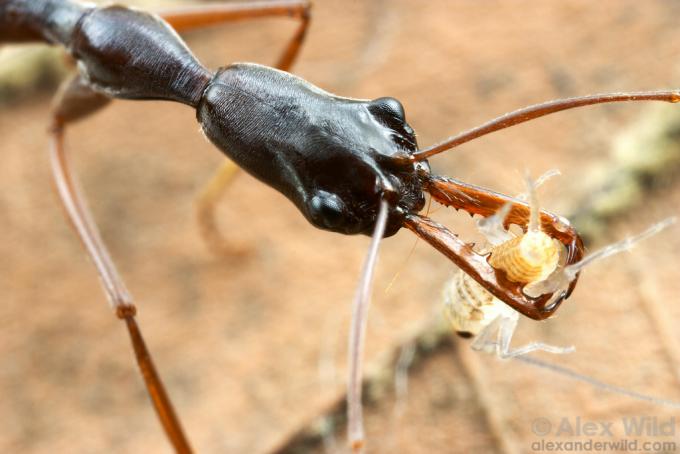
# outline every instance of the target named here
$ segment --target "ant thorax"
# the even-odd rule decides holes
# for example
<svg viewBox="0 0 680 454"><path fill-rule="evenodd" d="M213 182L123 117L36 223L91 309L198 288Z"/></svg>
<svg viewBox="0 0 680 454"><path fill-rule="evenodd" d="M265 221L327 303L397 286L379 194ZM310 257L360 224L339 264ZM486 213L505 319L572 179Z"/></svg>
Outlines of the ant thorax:
<svg viewBox="0 0 680 454"><path fill-rule="evenodd" d="M675 219L668 219L652 226L646 231L604 248L571 265L565 266L566 252L563 244L540 230L539 215L540 209L536 194L537 187L549 177L556 175L558 171L549 171L535 182L527 178L527 194L519 195L520 199L529 199L530 209L529 223L524 232L517 235L505 228L505 221L510 209L509 203L490 217L477 221L477 228L487 240L479 252L488 254L488 263L495 269L503 272L509 280L523 285L523 292L530 297L536 297L547 293L562 294L585 266L597 260L631 248L635 243L656 233L673 223ZM510 343L519 318L519 313L494 296L468 275L459 270L446 285L444 291L445 313L455 332L465 337L476 336L471 348L489 352L503 358L518 356L538 350L554 353L567 353L573 351L574 347L558 347L536 342L514 349L510 349Z"/></svg>

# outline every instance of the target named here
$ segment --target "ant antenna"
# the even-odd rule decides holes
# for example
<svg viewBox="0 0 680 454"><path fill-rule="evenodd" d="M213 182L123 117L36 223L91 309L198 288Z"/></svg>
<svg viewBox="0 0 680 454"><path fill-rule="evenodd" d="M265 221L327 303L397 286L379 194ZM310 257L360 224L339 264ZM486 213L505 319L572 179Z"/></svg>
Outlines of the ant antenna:
<svg viewBox="0 0 680 454"><path fill-rule="evenodd" d="M460 133L432 146L418 151L411 155L411 159L415 161L421 161L439 153L458 146L482 136L547 115L565 110L596 104L630 101L658 101L674 103L680 102L680 91L659 91L601 94L580 97L560 99L530 106L511 112L491 120L479 126Z"/></svg>
<svg viewBox="0 0 680 454"><path fill-rule="evenodd" d="M380 204L378 215L369 249L363 267L353 305L348 351L350 368L347 390L348 439L353 453L359 454L364 452L364 433L362 405L362 374L364 345L367 322L367 315L370 304L370 298L379 245L384 234L387 220L388 204L384 199Z"/></svg>

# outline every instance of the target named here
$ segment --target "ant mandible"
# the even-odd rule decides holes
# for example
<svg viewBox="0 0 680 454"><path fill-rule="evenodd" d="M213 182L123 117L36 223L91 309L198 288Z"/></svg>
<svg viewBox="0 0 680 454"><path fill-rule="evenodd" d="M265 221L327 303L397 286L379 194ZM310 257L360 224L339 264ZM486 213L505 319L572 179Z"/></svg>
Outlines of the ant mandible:
<svg viewBox="0 0 680 454"><path fill-rule="evenodd" d="M360 409L362 324L361 305L366 302L378 241L406 227L440 251L496 297L528 317L540 320L551 316L576 285L576 277L563 289L531 299L522 292L522 285L513 282L449 230L418 213L425 205L425 191L441 204L486 217L509 205L505 225L515 224L526 229L530 210L525 202L456 180L431 174L427 158L489 133L556 112L593 104L626 101L680 101L678 91L604 94L558 100L517 110L430 147L419 150L413 129L406 122L404 109L397 99L383 97L370 101L334 96L287 72L295 60L309 25L309 1L297 0L221 4L168 11L156 15L120 6L95 7L68 0L0 0L0 43L39 41L65 47L78 65L79 72L59 90L52 116L50 157L57 190L69 218L96 267L117 316L126 322L146 386L168 437L177 452L192 452L145 346L135 319L136 308L100 237L70 167L63 141L66 126L104 107L112 98L169 100L193 107L204 134L237 165L288 197L315 227L345 234L373 234L373 241L358 293L355 321L358 328L352 332L349 420L350 440L355 451L362 451L363 438ZM289 16L301 22L274 68L245 63L233 64L214 73L202 66L176 33L212 24L265 16ZM566 265L577 263L583 255L583 244L578 234L564 219L541 210L540 221L542 230L566 246ZM228 182L227 170L217 177L218 185ZM207 198L205 213L211 210L216 200Z"/></svg>

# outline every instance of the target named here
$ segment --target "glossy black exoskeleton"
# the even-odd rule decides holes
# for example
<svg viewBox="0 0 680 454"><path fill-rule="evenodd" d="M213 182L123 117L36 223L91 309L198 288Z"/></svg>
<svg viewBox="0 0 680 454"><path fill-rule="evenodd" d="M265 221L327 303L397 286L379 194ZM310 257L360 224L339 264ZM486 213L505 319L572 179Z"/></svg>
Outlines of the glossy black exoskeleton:
<svg viewBox="0 0 680 454"><path fill-rule="evenodd" d="M0 0L0 42L42 41L64 46L77 61L80 75L65 92L54 115L54 133L59 139L64 125L96 110L111 98L160 99L184 103L196 109L197 118L205 135L239 166L288 197L314 226L343 234L372 233L382 199L389 203L385 236L391 236L404 225L446 255L493 294L532 319L548 318L574 287L576 280L558 299L546 294L533 300L489 265L487 260L445 228L416 213L424 206L426 191L439 203L486 217L491 216L506 203L513 205L506 221L526 227L529 207L523 202L452 179L431 175L426 158L490 133L558 111L600 103L654 100L678 103L680 96L677 91L602 94L553 101L517 110L423 150L418 150L414 130L406 123L403 106L394 98L380 98L370 101L334 96L289 73L260 65L244 63L233 64L213 73L200 64L165 18L179 28L263 15L296 16L302 23L278 64L282 68L290 67L306 31L309 6L304 0L286 0L243 6L226 5L186 10L160 16L119 6L96 7L67 0ZM562 225L558 218L544 211L542 228L567 247L567 263L574 263L582 257L583 245L573 227Z"/></svg>
<svg viewBox="0 0 680 454"><path fill-rule="evenodd" d="M574 278L566 289L532 298L523 293L523 284L509 281L504 272L492 268L486 258L443 226L417 213L425 204L424 192L444 205L485 217L493 216L506 205L510 207L504 222L528 228L529 208L525 202L455 180L430 174L426 158L487 134L561 110L607 102L653 100L680 103L680 93L673 91L604 94L552 101L520 109L459 134L426 149L418 150L414 132L406 121L402 105L394 98L380 98L370 101L337 97L285 72L254 64L233 64L213 73L200 64L175 31L252 17L287 16L301 21L276 66L288 70L297 54L309 23L309 3L305 0L260 1L247 4L225 3L166 12L161 16L119 6L96 7L67 0L0 0L0 43L38 41L63 46L77 62L80 76L70 81L59 94L53 116L50 157L56 186L68 215L95 264L107 294L119 317L125 321L150 395L164 427L177 452L192 452L144 345L134 317L136 309L98 233L65 156L63 137L65 125L98 110L111 98L171 100L196 108L197 118L205 135L238 165L288 197L315 227L346 234L369 234L376 228L367 264L374 264L380 236L390 236L405 226L449 258L496 297L528 317L541 320L551 316L576 285ZM361 384L359 348L362 334L356 334L350 347L352 358L348 427L355 452L361 452L363 440L359 413ZM578 233L558 216L540 212L541 229L566 246L565 265L577 263L583 255L583 245ZM367 301L372 266L365 266L355 309ZM358 333L365 324L355 314L353 332Z"/></svg>
<svg viewBox="0 0 680 454"><path fill-rule="evenodd" d="M372 233L380 198L387 198L391 207L386 235L395 234L403 224L404 213L420 210L424 204L423 188L418 176L419 171L427 170L427 164L410 161L407 157L417 149L414 131L406 122L401 104L393 98L382 98L372 101L359 100L334 96L291 74L258 65L240 63L221 69L209 84L197 109L198 118L206 135L232 159L262 181L274 187L293 201L311 223L320 228L347 234Z"/></svg>
<svg viewBox="0 0 680 454"><path fill-rule="evenodd" d="M162 99L181 102L196 108L198 120L206 136L239 166L288 197L314 226L345 234L372 234L381 197L391 202L385 237L395 234L403 225L405 213L420 211L425 201L418 173L428 170L427 162L410 160L408 156L418 150L414 130L406 123L403 106L394 98L384 98L368 101L334 96L291 74L264 66L243 63L231 65L212 74L198 62L176 33L156 15L117 6L97 8L55 0L3 0L0 5L0 40L41 39L64 45L77 61L81 77L90 89L105 96L132 99ZM22 22L13 21L12 16L22 16Z"/></svg>

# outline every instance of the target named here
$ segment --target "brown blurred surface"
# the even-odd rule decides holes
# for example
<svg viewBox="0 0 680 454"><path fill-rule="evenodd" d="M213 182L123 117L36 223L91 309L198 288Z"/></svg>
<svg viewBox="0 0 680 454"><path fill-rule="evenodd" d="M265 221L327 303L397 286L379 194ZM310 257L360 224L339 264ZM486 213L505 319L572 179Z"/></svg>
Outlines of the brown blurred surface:
<svg viewBox="0 0 680 454"><path fill-rule="evenodd" d="M220 154L201 137L192 111L166 102L119 102L68 131L68 143L104 237L138 303L141 327L197 452L266 453L319 414L343 391L347 325L354 286L369 239L315 231L282 196L242 174L218 212L229 238L249 244L253 254L246 259L218 258L205 251L193 217L193 196L221 161ZM398 97L423 146L517 107L558 97L598 92L666 88L680 85L678 3L662 1L463 2L355 1L317 0L311 30L295 72L327 90L356 98ZM5 296L0 307L0 452L166 452L170 450L142 387L124 328L108 310L93 268L64 220L51 185L46 150L49 100L37 99L0 111L2 149L0 219L5 239L0 245L0 286ZM646 415L664 418L678 413L592 388L514 361L504 362L470 352L466 342L457 340L414 368L403 416L394 422L391 394L367 411L370 452L447 453L470 452L531 452L532 421L543 416L555 424L561 418L612 421L619 437L622 416ZM515 344L536 340L559 345L576 345L577 352L566 357L541 357L617 385L680 401L677 324L680 320L678 256L680 239L676 226L632 251L587 270L575 293L554 318L544 323L521 321ZM564 174L541 192L544 206L557 212L573 211L588 165L605 159L613 137L633 125L648 106L631 104L575 110L499 133L431 160L435 171L513 194L521 191L524 168L536 175L556 167ZM415 238L406 230L383 243L367 343L369 362L399 345L405 335L439 310L441 287L453 269L437 252L420 243L410 256ZM236 24L187 36L188 43L210 68L232 61L274 62L278 48L295 26L282 19ZM619 239L679 210L680 186L669 182L642 206L616 222L599 244ZM438 208L435 217L463 234L472 232L471 221Z"/></svg>

